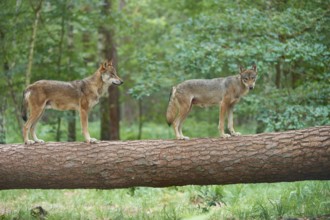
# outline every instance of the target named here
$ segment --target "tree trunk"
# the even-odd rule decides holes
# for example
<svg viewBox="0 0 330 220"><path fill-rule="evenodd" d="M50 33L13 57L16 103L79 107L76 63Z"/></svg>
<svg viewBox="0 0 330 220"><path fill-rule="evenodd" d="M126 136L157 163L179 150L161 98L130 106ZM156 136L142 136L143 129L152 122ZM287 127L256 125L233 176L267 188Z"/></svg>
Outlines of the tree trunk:
<svg viewBox="0 0 330 220"><path fill-rule="evenodd" d="M100 113L101 118L100 129L100 139L103 140L110 140L110 125L109 110L109 106L107 97L102 97L100 100Z"/></svg>
<svg viewBox="0 0 330 220"><path fill-rule="evenodd" d="M58 143L61 139L61 132L62 134L61 130L61 126L62 122L61 116L57 116L57 120L56 133L56 137L55 139Z"/></svg>
<svg viewBox="0 0 330 220"><path fill-rule="evenodd" d="M5 112L7 107L6 96L7 98L6 94L5 89L0 89L1 94L0 99L1 104L0 107L0 144L5 144L6 142L6 134L5 117ZM4 72L7 72L9 68L8 64L5 60L4 65ZM2 40L3 35L4 34L0 32L0 39Z"/></svg>
<svg viewBox="0 0 330 220"><path fill-rule="evenodd" d="M120 119L120 106L119 101L120 95L119 88L116 86L113 86L109 87L109 105L110 125L110 139L113 140L119 140L120 138L120 123L119 125Z"/></svg>
<svg viewBox="0 0 330 220"><path fill-rule="evenodd" d="M62 72L62 63L63 53L64 41L65 33L66 19L66 15L67 11L66 4L63 4L61 22L61 27L58 45L57 61L56 65L57 71L56 70L57 77L61 78ZM60 141L61 139L61 133L62 118L63 114L56 114L57 116L57 124L56 141Z"/></svg>
<svg viewBox="0 0 330 220"><path fill-rule="evenodd" d="M119 91L118 87L114 86L110 86L108 90L109 96L106 102L104 98L100 100L101 114L101 140L116 140L120 139L119 132L120 109L119 106ZM100 39L99 41L101 56L108 60L112 60L115 67L117 68L117 52L115 47L114 38L114 32L109 26L102 23L99 31L100 33ZM102 9L101 14L104 15L111 13L112 5L111 0L103 0L103 5Z"/></svg>
<svg viewBox="0 0 330 220"><path fill-rule="evenodd" d="M68 137L67 137L69 142L76 141L76 111L69 111L68 118Z"/></svg>
<svg viewBox="0 0 330 220"><path fill-rule="evenodd" d="M121 141L101 142L97 144L73 143L50 143L25 146L21 144L8 144L0 146L0 189L37 188L54 188L58 189L69 188L97 188L102 189L121 188L137 186L165 187L192 184L204 185L215 184L250 183L309 180L330 180L330 126L324 126L300 130L277 133L267 133L255 135L249 135L224 139L217 138L207 139L194 139L186 141L178 140Z"/></svg>
<svg viewBox="0 0 330 220"><path fill-rule="evenodd" d="M275 76L275 84L277 89L279 89L281 86L281 77L282 73L281 64L281 58L278 58L278 60L275 66L276 73Z"/></svg>
<svg viewBox="0 0 330 220"><path fill-rule="evenodd" d="M73 31L74 29L72 20L69 20L68 23L69 23L68 26L67 45L68 53L69 53L68 60L68 75L72 75L69 73L72 73L74 70L72 63L72 58L74 51L74 35ZM69 111L68 118L68 141L76 141L76 111ZM73 9L73 4L71 1L68 6L68 14L70 14L71 16Z"/></svg>
<svg viewBox="0 0 330 220"><path fill-rule="evenodd" d="M5 144L6 142L6 135L5 118L6 102L6 96L3 96L1 97L0 98L1 103L0 108L0 144Z"/></svg>
<svg viewBox="0 0 330 220"><path fill-rule="evenodd" d="M137 139L140 140L142 139L142 135L143 121L144 121L143 118L143 104L141 99L139 99L138 102L138 108L139 112L138 119L138 132Z"/></svg>
<svg viewBox="0 0 330 220"><path fill-rule="evenodd" d="M102 97L100 100L101 123L100 126L100 139L103 140L110 140L110 120L109 107L108 100L106 97ZM100 57L105 57L102 59L106 59L111 55L108 42L110 37L110 31L107 30L102 21L99 30L98 48L100 55ZM109 2L106 0L104 0L103 5L101 9L101 15L110 13L109 12Z"/></svg>
<svg viewBox="0 0 330 220"><path fill-rule="evenodd" d="M5 82L6 80L8 90L14 106L14 114L17 122L19 133L21 133L21 128L23 128L23 121L21 117L21 113L20 109L21 104L18 100L16 90L14 89L15 87L12 81L12 77L8 74L6 73L10 70L8 62L5 62L4 65L5 75L6 77Z"/></svg>

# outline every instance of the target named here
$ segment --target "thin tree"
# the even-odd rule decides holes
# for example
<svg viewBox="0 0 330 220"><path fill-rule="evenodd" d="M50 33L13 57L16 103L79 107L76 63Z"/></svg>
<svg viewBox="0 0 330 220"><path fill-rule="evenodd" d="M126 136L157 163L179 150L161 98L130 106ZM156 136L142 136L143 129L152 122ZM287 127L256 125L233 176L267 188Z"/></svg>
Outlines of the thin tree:
<svg viewBox="0 0 330 220"><path fill-rule="evenodd" d="M68 69L68 75L72 75L70 74L74 71L72 66L72 57L74 50L74 35L73 33L74 27L71 20L69 20L68 23L67 43L67 47L69 55L68 58L68 65L67 71ZM68 118L68 141L75 141L76 139L76 111L72 111L69 111ZM71 14L72 11L74 6L72 2L68 4L68 14Z"/></svg>
<svg viewBox="0 0 330 220"><path fill-rule="evenodd" d="M27 86L30 84L31 76L31 72L33 63L34 51L35 46L36 38L40 16L42 9L43 0L41 0L37 2L36 6L33 5L32 1L30 1L31 5L32 8L35 14L34 22L32 27L32 31L30 43L29 48L28 63L25 75L26 77L25 81L25 85Z"/></svg>
<svg viewBox="0 0 330 220"><path fill-rule="evenodd" d="M64 2L62 6L62 9L61 26L58 44L58 54L56 64L56 72L57 76L60 76L62 72L62 64L64 40L65 36L65 32L67 12L66 2ZM57 117L57 122L56 137L56 141L60 141L61 137L61 129L62 119L62 115L59 114Z"/></svg>

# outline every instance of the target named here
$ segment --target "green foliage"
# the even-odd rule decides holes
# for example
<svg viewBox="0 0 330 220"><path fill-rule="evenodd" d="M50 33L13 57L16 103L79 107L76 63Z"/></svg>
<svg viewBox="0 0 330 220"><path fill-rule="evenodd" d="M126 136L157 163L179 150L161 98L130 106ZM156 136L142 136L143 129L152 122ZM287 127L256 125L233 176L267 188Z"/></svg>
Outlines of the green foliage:
<svg viewBox="0 0 330 220"><path fill-rule="evenodd" d="M282 114L278 114L278 112L271 111L266 113L267 117L260 118L263 123L267 124L266 131L294 130L301 129L307 127L313 126L326 125L330 123L329 117L330 115L329 108L330 106L318 107L309 106L293 105L286 108Z"/></svg>
<svg viewBox="0 0 330 220"><path fill-rule="evenodd" d="M301 129L302 128L330 124L330 114L329 109L330 105L330 101L327 95L330 91L328 86L329 80L325 78L324 81L318 82L320 83L308 82L294 90L289 89L286 91L277 91L274 93L267 94L263 97L257 98L256 104L258 105L263 104L264 108L260 109L252 109L256 114L260 124L264 124L266 131L277 131ZM272 100L272 102L267 102L267 100Z"/></svg>
<svg viewBox="0 0 330 220"><path fill-rule="evenodd" d="M138 120L142 123L165 123L164 117L169 94L172 86L185 80L195 78L212 78L237 74L239 65L248 66L256 61L259 74L256 90L239 103L235 111L235 119L240 124L258 122L258 132L293 129L317 125L328 124L327 113L329 102L327 86L329 82L330 41L329 32L329 6L323 1L298 2L294 0L286 1L258 1L254 2L240 1L193 1L172 2L156 0L132 1L111 1L111 14L102 13L102 4L96 1L75 2L63 0L55 2L43 2L41 17L38 27L32 70L32 82L41 79L72 80L84 77L92 73L101 61L99 47L99 26L113 31L118 55L118 74L125 79L125 86L120 88L123 93L121 100L122 108L133 108L137 102L142 103L141 113L134 114L132 119L127 115L123 115L122 119L126 125ZM18 116L21 96L24 86L29 46L35 15L33 8L37 2L5 0L1 2L0 41L0 54L5 80L0 82L0 93L7 97L6 122L7 132L13 130L16 134L6 142L19 141ZM54 116L50 114L46 122L58 130L57 121L59 117L66 121L65 114ZM210 127L217 122L217 110L210 110L210 114L206 115ZM69 30L73 30L73 48L69 47ZM203 114L194 110L189 117L197 119Z"/></svg>

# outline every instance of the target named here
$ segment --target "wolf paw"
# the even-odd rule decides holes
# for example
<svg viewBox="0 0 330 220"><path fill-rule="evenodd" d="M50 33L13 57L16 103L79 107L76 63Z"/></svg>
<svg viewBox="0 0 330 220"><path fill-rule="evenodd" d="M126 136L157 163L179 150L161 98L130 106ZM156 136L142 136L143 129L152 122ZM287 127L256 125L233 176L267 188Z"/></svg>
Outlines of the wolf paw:
<svg viewBox="0 0 330 220"><path fill-rule="evenodd" d="M36 142L34 143L42 143L40 144L45 143L44 140L38 139L33 140Z"/></svg>
<svg viewBox="0 0 330 220"><path fill-rule="evenodd" d="M222 134L221 137L224 138L228 138L232 136L229 134Z"/></svg>
<svg viewBox="0 0 330 220"><path fill-rule="evenodd" d="M25 140L25 145L31 145L35 143L35 141L31 140L27 140L26 142Z"/></svg>
<svg viewBox="0 0 330 220"><path fill-rule="evenodd" d="M190 140L190 138L186 136L180 136L182 137L177 137L178 140Z"/></svg>
<svg viewBox="0 0 330 220"><path fill-rule="evenodd" d="M88 142L87 140L87 143L94 144L98 142L98 140L94 138L90 138Z"/></svg>
<svg viewBox="0 0 330 220"><path fill-rule="evenodd" d="M237 132L233 131L235 132L231 132L231 135L234 136L241 136L241 133Z"/></svg>

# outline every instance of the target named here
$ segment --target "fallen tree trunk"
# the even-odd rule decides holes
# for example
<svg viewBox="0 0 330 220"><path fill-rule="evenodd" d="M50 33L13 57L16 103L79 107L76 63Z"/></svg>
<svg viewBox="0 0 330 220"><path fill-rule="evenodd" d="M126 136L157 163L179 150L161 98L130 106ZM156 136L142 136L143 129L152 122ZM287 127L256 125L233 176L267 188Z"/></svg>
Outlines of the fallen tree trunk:
<svg viewBox="0 0 330 220"><path fill-rule="evenodd" d="M330 126L324 126L300 130L276 133L267 133L255 135L249 135L224 139L193 139L188 141L174 140L117 141L103 142L91 145L83 143L51 143L26 146L19 144L0 145L0 189L39 188L49 189L78 188L95 188L106 189L139 186L166 187L166 186L196 184L204 185L215 184L250 183L310 180L330 180Z"/></svg>

